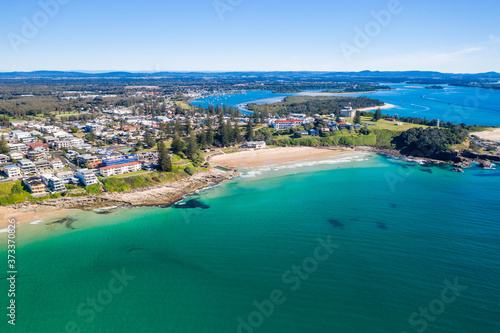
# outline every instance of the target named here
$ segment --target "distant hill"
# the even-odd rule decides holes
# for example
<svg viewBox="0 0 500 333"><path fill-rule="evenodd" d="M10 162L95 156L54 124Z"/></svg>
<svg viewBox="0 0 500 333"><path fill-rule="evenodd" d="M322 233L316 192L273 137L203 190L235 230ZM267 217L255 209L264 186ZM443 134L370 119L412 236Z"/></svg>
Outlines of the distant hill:
<svg viewBox="0 0 500 333"><path fill-rule="evenodd" d="M429 80L432 82L442 80L465 80L469 81L480 80L500 80L500 73L494 72L471 74L464 74L444 73L428 71L372 71L350 72L311 72L307 71L287 72L178 72L158 72L150 73L146 72L140 73L119 71L121 72L105 72L95 73L79 71L34 71L32 72L0 72L0 79L43 79L79 78L83 79L88 78L151 78L174 77L190 77L194 78L199 77L251 77L271 79L278 79L283 78L287 79L304 78L343 79L341 78L378 80L389 79L412 80Z"/></svg>

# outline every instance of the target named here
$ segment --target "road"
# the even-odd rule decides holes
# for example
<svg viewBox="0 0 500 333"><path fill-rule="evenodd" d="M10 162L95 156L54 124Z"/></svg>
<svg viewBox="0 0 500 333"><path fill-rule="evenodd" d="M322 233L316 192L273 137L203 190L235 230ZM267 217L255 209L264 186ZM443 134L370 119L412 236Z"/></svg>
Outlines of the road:
<svg viewBox="0 0 500 333"><path fill-rule="evenodd" d="M59 158L63 163L69 167L70 167L71 171L76 172L78 169L76 165L70 162L67 158L63 156L61 152L57 151L51 153L54 158Z"/></svg>

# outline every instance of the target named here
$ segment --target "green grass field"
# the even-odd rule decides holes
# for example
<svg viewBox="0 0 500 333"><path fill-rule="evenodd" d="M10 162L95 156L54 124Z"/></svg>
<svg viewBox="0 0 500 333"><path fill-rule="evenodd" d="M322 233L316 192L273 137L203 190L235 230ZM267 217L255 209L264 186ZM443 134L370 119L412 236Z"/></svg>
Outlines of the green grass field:
<svg viewBox="0 0 500 333"><path fill-rule="evenodd" d="M148 172L144 172L137 174L136 173L112 177L100 180L103 182L105 190L111 192L121 192L150 187L162 184L163 183L176 181L190 176L184 171L187 165L173 167L173 172L163 173L154 171Z"/></svg>
<svg viewBox="0 0 500 333"><path fill-rule="evenodd" d="M30 193L23 188L22 181L16 181L14 182L0 183L0 205L9 205L26 201L32 198Z"/></svg>

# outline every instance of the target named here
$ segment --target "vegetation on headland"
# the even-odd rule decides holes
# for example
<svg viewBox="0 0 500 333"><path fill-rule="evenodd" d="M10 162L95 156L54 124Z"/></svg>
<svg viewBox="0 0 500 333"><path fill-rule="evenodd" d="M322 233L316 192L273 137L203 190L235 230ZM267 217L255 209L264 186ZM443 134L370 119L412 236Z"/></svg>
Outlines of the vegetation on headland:
<svg viewBox="0 0 500 333"><path fill-rule="evenodd" d="M174 166L172 172L152 172L145 174L126 177L113 177L102 179L101 180L103 184L102 189L107 192L113 193L114 192L121 192L148 188L180 180L194 174L198 171L205 170L202 168L194 168L191 163L186 166Z"/></svg>

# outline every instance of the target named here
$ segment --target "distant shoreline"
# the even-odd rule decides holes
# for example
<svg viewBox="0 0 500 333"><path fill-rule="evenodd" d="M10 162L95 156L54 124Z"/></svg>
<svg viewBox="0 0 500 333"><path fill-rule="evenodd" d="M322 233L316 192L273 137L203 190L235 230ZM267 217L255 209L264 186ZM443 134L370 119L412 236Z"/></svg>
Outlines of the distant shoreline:
<svg viewBox="0 0 500 333"><path fill-rule="evenodd" d="M383 106L381 106L369 107L357 109L357 111L365 112L380 109L382 110L385 109L397 108L397 106L392 104L386 103L385 102Z"/></svg>

